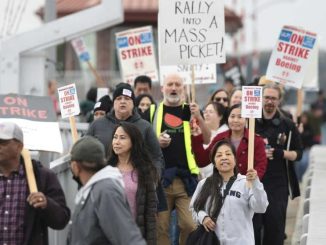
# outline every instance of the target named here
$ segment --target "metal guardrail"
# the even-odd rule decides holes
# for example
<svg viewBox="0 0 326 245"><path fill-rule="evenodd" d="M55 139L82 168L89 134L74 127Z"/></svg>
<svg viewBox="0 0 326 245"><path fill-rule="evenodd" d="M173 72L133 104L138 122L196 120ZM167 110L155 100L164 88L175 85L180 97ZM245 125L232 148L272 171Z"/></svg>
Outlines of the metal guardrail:
<svg viewBox="0 0 326 245"><path fill-rule="evenodd" d="M326 245L326 222L325 224L326 216L326 196L323 191L326 185L326 161L325 163L326 155L326 146L315 145L311 148L309 160L309 166L305 174L302 187L303 190L296 222L295 235L292 241L292 245Z"/></svg>
<svg viewBox="0 0 326 245"><path fill-rule="evenodd" d="M77 191L77 185L75 181L73 181L72 176L70 169L69 161L67 159L68 154L50 163L50 169L55 172L62 187L65 195L67 204L71 211L71 215L73 213L75 206L74 199L76 195ZM49 245L62 245L66 244L67 236L69 228L68 224L65 229L60 231L56 230L49 229Z"/></svg>
<svg viewBox="0 0 326 245"><path fill-rule="evenodd" d="M65 155L60 157L60 155L55 153L47 152L41 152L39 157L42 163L49 163L47 167L54 171L63 189L66 199L67 204L73 214L75 206L74 200L77 192L77 185L75 181L73 181L69 163L68 153L73 143L71 134L70 129L70 124L67 122L60 122L59 124L65 151ZM69 228L68 224L65 229L60 231L56 230L49 229L49 245L62 245L66 244L67 236ZM88 128L88 123L77 123L76 125L79 136L81 136L85 134Z"/></svg>

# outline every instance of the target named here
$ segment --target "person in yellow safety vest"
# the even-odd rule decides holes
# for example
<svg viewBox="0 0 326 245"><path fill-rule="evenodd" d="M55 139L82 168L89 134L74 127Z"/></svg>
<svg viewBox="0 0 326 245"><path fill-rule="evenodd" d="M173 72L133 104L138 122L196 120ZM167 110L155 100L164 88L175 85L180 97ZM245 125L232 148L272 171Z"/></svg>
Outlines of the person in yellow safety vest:
<svg viewBox="0 0 326 245"><path fill-rule="evenodd" d="M163 212L158 213L158 245L162 245L171 244L169 236L170 214L175 207L178 217L178 224L180 231L179 244L184 245L190 232L194 230L195 226L189 208L190 201L198 182L197 178L199 171L192 153L191 146L191 134L189 121L191 116L190 108L188 104L183 103L183 99L184 87L183 80L178 74L171 74L166 77L162 88L163 100L158 106L154 114L152 110L156 107L151 107L151 120L164 156L165 162L165 167L163 175L163 185L167 200L168 206L168 210Z"/></svg>

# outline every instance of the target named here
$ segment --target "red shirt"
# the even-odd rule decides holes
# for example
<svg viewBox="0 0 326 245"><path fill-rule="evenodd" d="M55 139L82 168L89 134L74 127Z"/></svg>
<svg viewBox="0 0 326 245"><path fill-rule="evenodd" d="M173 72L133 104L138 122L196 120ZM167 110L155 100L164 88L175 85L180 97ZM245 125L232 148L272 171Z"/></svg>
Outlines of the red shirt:
<svg viewBox="0 0 326 245"><path fill-rule="evenodd" d="M211 150L215 144L217 142L224 139L230 139L232 133L231 129L221 133L215 136L212 140L210 144L207 149L204 149L203 144L203 140L202 135L192 136L192 148L198 167L204 167L211 163L209 156ZM255 135L254 144L254 168L257 172L260 180L264 176L267 166L268 161L267 160L265 150L265 144L262 137ZM248 165L248 129L245 129L244 134L236 151L236 159L238 168L240 173L244 175L246 174Z"/></svg>

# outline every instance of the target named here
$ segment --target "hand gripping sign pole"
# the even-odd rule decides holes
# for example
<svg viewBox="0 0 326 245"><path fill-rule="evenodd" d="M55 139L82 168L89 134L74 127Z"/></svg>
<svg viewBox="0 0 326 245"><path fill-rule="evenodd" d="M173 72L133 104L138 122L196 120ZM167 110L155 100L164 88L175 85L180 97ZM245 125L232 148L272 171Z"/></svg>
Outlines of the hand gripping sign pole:
<svg viewBox="0 0 326 245"><path fill-rule="evenodd" d="M248 151L248 170L254 168L254 149L255 127L255 118L261 118L262 116L262 87L258 86L243 86L242 89L242 100L241 117L245 118L249 118L249 137L248 142L249 140ZM247 182L247 186L250 188L251 187L251 183Z"/></svg>
<svg viewBox="0 0 326 245"><path fill-rule="evenodd" d="M28 185L29 187L30 193L34 193L38 191L37 188L35 177L32 164L30 153L28 149L24 148L23 147L22 153L21 153L23 157L25 166L26 173Z"/></svg>
<svg viewBox="0 0 326 245"><path fill-rule="evenodd" d="M70 126L72 135L73 143L75 143L78 139L78 135L76 127L75 115L79 115L80 111L79 103L78 101L77 92L75 84L70 84L65 86L58 88L59 97L61 114L62 118L66 118L69 117Z"/></svg>

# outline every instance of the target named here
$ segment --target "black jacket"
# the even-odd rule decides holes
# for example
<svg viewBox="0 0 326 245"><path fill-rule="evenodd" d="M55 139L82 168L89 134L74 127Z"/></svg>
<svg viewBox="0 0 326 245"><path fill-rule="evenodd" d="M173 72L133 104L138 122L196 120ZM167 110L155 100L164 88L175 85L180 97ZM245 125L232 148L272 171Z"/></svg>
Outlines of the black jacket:
<svg viewBox="0 0 326 245"><path fill-rule="evenodd" d="M290 119L282 116L277 112L273 118L269 120L264 119L264 118L256 120L256 133L268 139L268 144L275 149L272 161L269 158L267 169L264 177L262 181L267 189L276 190L281 187L289 188L289 192L292 199L300 195L300 191L298 182L294 168L294 162L285 160L283 152L287 147L290 135L291 135L291 140L289 146L289 150L296 151L297 155L296 161L301 160L303 148L300 135L296 126Z"/></svg>
<svg viewBox="0 0 326 245"><path fill-rule="evenodd" d="M70 217L70 211L66 204L64 193L56 176L52 171L42 166L40 162L32 161L32 162L36 181L37 185L38 191L43 193L46 197L47 201L47 207L44 209L36 209L31 206L26 202L26 206L24 227L25 237L23 245L48 245L48 228L59 230L65 228L69 221ZM23 160L21 160L21 161L23 165Z"/></svg>

